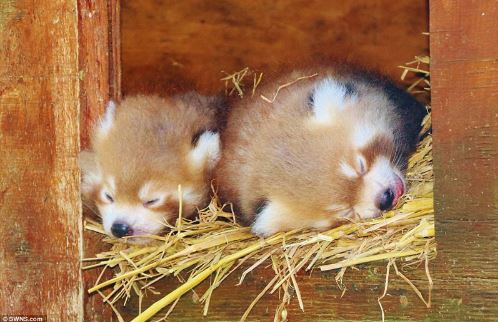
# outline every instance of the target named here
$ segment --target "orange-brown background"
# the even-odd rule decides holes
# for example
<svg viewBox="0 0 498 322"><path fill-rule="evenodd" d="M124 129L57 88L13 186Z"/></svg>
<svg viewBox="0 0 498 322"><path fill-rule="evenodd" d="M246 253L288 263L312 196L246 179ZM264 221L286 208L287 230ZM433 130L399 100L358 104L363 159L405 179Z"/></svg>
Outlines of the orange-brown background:
<svg viewBox="0 0 498 322"><path fill-rule="evenodd" d="M357 0L353 1L331 0L312 1L300 0L231 0L187 0L179 1L157 0L122 1L121 6L122 41L122 88L124 94L143 92L160 92L167 93L196 88L204 92L214 92L223 88L221 71L234 72L247 66L265 72L331 59L337 59L361 63L389 74L395 78L399 77L398 65L410 60L415 56L428 50L428 38L420 34L428 30L428 19L427 4L425 0Z"/></svg>

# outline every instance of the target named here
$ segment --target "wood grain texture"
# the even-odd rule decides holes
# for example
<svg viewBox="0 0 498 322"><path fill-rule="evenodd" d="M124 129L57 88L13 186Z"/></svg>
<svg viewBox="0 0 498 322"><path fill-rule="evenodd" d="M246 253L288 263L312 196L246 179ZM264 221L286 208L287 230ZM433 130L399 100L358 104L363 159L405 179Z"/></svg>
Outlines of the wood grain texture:
<svg viewBox="0 0 498 322"><path fill-rule="evenodd" d="M114 100L118 101L121 99L122 89L121 83L122 79L121 71L122 67L121 60L121 0L108 0L109 24L109 29L110 39L109 43L110 57L109 63L110 67L109 72L109 81L110 95Z"/></svg>
<svg viewBox="0 0 498 322"><path fill-rule="evenodd" d="M428 30L426 1L402 0L398 1L382 0L327 1L285 0L274 1L264 0L220 0L216 1L202 0L173 1L168 0L144 0L140 1L123 1L122 22L123 94L146 91L170 93L195 88L205 92L215 92L223 89L223 83L218 80L224 75L220 71L235 72L247 66L267 73L283 68L292 68L319 61L324 62L335 59L357 62L386 72L398 80L400 74L399 65L426 51L428 47L428 39L420 34Z"/></svg>
<svg viewBox="0 0 498 322"><path fill-rule="evenodd" d="M436 178L435 192L437 237L439 250L436 266L435 277L439 282L434 293L438 318L448 320L453 317L459 320L496 320L498 316L498 121L498 41L498 7L496 1L461 1L439 0L430 4L431 48L432 63L431 68L434 139L434 162ZM444 301L452 300L461 304L457 313L444 305Z"/></svg>
<svg viewBox="0 0 498 322"><path fill-rule="evenodd" d="M343 296L335 281L335 272L327 272L299 273L297 279L303 297L304 307L304 312L300 310L297 300L294 296L288 309L289 321L380 321L381 313L377 299L382 294L384 285L386 268L384 263L365 267L359 271L350 271L346 273L344 281L347 290ZM228 278L213 294L208 315L202 316L203 305L195 301L192 292L188 293L181 299L170 317L170 321L186 322L191 321L237 321L242 315L253 300L273 276L270 270L260 269L246 276L244 284L236 286L240 276L235 274ZM391 275L389 291L382 303L389 320L409 320L413 321L422 320L428 316L429 312L416 296L401 279ZM279 293L265 295L253 309L246 321L273 321L274 313L280 302ZM138 305L137 299L135 296L130 303L120 309L126 322L137 315ZM417 286L424 290L428 287L426 279L421 271L415 271L407 274ZM167 280L157 284L159 290L164 294L179 283L175 280ZM147 307L160 297L149 295L144 300L142 307ZM207 283L202 283L196 291L200 297L206 289ZM164 310L157 314L156 318L162 317L168 310Z"/></svg>
<svg viewBox="0 0 498 322"><path fill-rule="evenodd" d="M86 149L90 147L90 137L93 126L103 112L108 101L112 98L119 101L120 95L119 28L119 1L113 0L78 0L78 11L79 21L78 25L80 82L80 133L81 149ZM104 304L101 297L97 294L90 295L85 291L84 296L84 317L86 321L112 321L112 311L109 306ZM88 257L105 250L105 245L95 236L84 231L84 256ZM85 290L93 286L98 276L98 271L83 271L83 284ZM94 217L89 207L84 206L84 216Z"/></svg>
<svg viewBox="0 0 498 322"><path fill-rule="evenodd" d="M79 99L77 17L76 1L64 0L44 1L0 1L0 215L2 222L0 229L0 314L46 314L50 321L79 321L83 319L82 291L80 266L81 248L81 206L79 194L79 172L76 158L79 145L78 129Z"/></svg>
<svg viewBox="0 0 498 322"><path fill-rule="evenodd" d="M80 136L82 149L88 148L92 126L95 121L103 112L110 97L109 89L110 79L110 63L111 55L109 45L110 41L109 24L109 14L107 1L79 0L78 3L79 50L80 84L80 102L81 106L80 125L81 130Z"/></svg>

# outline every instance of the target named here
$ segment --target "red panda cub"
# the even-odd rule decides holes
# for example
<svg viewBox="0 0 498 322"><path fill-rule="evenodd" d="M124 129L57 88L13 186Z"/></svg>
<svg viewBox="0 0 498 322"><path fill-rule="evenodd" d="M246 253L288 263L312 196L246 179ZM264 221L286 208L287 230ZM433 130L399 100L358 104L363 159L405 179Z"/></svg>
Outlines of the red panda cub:
<svg viewBox="0 0 498 322"><path fill-rule="evenodd" d="M192 92L187 94L166 98L155 96L136 96L125 98L118 107L113 101L108 104L104 116L95 129L92 140L92 151L81 152L80 161L82 172L82 191L83 197L95 203L102 218L104 229L107 234L118 238L131 236L130 242L145 243L148 239L140 236L156 234L163 230L166 221L173 223L178 214L179 208L178 184L181 184L183 217L193 216L197 207L203 207L207 204L210 188L212 171L220 156L220 138L218 132L218 114L221 104L217 98L202 96Z"/></svg>
<svg viewBox="0 0 498 322"><path fill-rule="evenodd" d="M234 104L230 112L226 129L222 135L223 152L215 174L219 192L223 199L232 202L255 234L265 236L278 232L299 228L328 229L348 219L377 217L384 211L393 208L405 191L404 169L410 152L415 149L423 117L426 113L425 107L404 91L385 78L372 73L355 71L350 69L326 68L317 70L296 71L261 88L258 94ZM271 103L261 98L260 94L267 98L274 99ZM277 88L282 84L292 84L285 87Z"/></svg>

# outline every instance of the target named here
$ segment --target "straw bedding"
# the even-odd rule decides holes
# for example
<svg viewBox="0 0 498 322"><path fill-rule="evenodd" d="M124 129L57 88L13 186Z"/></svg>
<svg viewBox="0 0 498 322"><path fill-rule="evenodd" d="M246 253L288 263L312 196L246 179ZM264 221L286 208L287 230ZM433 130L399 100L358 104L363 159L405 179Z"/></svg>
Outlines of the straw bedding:
<svg viewBox="0 0 498 322"><path fill-rule="evenodd" d="M110 250L84 260L86 269L101 269L102 273L109 269L114 269L114 278L104 281L100 278L95 286L89 289L89 293L98 292L122 320L116 308L117 301L126 301L132 296L138 296L140 304L146 293L155 293L154 285L164 279L178 280L178 288L145 310L132 321L146 321L163 308L170 306L165 317L173 310L179 298L206 279L210 280L210 287L199 297L204 315L208 314L210 299L216 295L215 289L232 273L240 277L239 285L244 283L244 277L258 267L265 267L274 271L274 277L268 280L266 286L241 315L241 322L248 317L252 308L262 296L268 293L280 294L281 304L275 308L274 321L283 321L287 319L286 307L292 299L304 310L297 271L313 271L315 275L322 271L335 270L338 288L344 289L342 282L345 271L357 265L377 261L384 261L388 265L384 293L379 295L380 314L384 320L382 298L386 295L391 268L401 278L406 281L425 305L429 308L432 284L427 262L437 254L434 233L432 148L431 123L430 113L425 119L418 150L410 157L407 175L409 189L396 209L385 213L381 218L360 222L354 222L323 232L298 230L282 233L263 239L251 234L249 228L239 225L229 205L221 205L215 193L208 208L200 210L198 220L190 220L180 217L164 236L153 236L154 242L143 246L131 245L125 242L105 237L103 241L111 245ZM411 77L413 81L408 90L417 95L429 96L430 87L428 70L429 58L421 55L403 67L402 78ZM416 288L402 272L400 266L426 270L429 289L423 292ZM243 96L242 79L252 72L248 68L236 73L223 78L231 87L227 91ZM104 234L100 224L87 219L85 229ZM253 93L263 74L252 73Z"/></svg>

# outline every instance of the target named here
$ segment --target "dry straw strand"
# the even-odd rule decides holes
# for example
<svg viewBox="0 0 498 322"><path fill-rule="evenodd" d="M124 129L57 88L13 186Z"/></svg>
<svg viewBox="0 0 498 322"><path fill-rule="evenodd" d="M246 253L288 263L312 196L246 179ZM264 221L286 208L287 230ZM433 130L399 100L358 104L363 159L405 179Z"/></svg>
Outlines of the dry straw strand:
<svg viewBox="0 0 498 322"><path fill-rule="evenodd" d="M225 94L230 97L235 91L240 98L244 97L245 92L244 89L244 84L246 76L253 75L252 88L252 96L254 96L257 88L261 82L263 77L263 73L259 73L253 70L248 67L246 67L241 70L230 74L223 71L221 72L227 75L219 80L224 81L225 85Z"/></svg>
<svg viewBox="0 0 498 322"><path fill-rule="evenodd" d="M275 101L280 91L281 90L294 84L302 80L312 78L318 75L318 73L315 73L315 74L299 77L291 81L284 84L280 85L279 86L274 94L271 99L270 99L263 95L260 96L263 100L271 104Z"/></svg>

